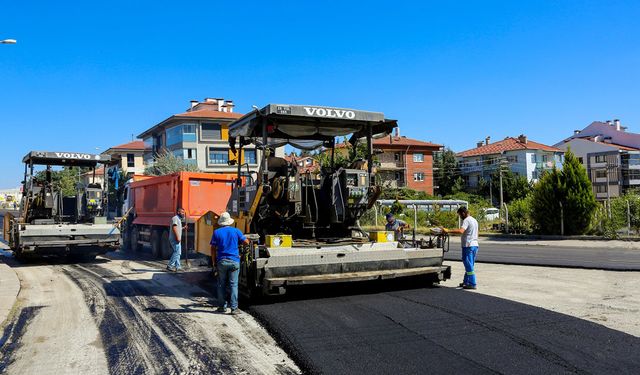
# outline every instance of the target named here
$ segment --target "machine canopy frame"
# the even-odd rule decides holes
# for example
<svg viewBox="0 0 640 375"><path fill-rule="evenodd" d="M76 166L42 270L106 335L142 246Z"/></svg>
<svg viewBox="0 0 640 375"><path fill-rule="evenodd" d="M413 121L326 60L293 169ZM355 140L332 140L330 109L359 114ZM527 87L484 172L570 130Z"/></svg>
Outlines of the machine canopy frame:
<svg viewBox="0 0 640 375"><path fill-rule="evenodd" d="M26 164L33 165L64 166L95 167L99 164L111 165L112 159L110 155L102 154L92 154L72 152L58 152L36 151L32 151L24 156L22 162Z"/></svg>
<svg viewBox="0 0 640 375"><path fill-rule="evenodd" d="M253 142L261 144L266 133L268 146L277 147L289 144L300 149L312 150L329 145L333 145L335 137L353 134L349 141L352 145L356 140L370 136L374 138L378 138L389 135L397 125L397 120L385 119L384 113L341 108L301 105L279 104L269 104L260 110L256 109L230 124L229 129L229 141L231 148L235 152L235 142L238 137L249 139Z"/></svg>

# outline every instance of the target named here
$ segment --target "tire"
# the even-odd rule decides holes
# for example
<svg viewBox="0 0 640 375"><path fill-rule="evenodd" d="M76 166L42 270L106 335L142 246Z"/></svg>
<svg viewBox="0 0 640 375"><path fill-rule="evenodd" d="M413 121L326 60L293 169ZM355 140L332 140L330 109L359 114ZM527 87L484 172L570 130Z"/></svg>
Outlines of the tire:
<svg viewBox="0 0 640 375"><path fill-rule="evenodd" d="M168 231L164 230L163 232L162 230L161 241L161 249L160 253L162 257L163 260L168 260L171 256L173 252L173 250L170 244L169 239L169 235Z"/></svg>
<svg viewBox="0 0 640 375"><path fill-rule="evenodd" d="M157 230L153 230L151 236L151 252L153 257L157 259L160 259L162 254L161 245L161 232Z"/></svg>
<svg viewBox="0 0 640 375"><path fill-rule="evenodd" d="M128 237L130 243L129 243L128 247L129 251L133 252L137 252L141 250L141 246L138 241L139 241L139 231L137 227L131 227L129 233L130 233Z"/></svg>

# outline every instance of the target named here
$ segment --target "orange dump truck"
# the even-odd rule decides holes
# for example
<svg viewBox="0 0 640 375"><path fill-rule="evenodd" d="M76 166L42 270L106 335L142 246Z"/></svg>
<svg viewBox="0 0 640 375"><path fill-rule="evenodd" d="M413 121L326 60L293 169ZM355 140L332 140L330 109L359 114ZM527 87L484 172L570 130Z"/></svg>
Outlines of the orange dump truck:
<svg viewBox="0 0 640 375"><path fill-rule="evenodd" d="M169 242L169 226L171 218L175 215L178 207L185 208L187 225L186 236L183 232L183 244L189 251L197 250L195 242L195 224L198 219L209 211L218 214L226 210L227 204L231 195L235 175L229 174L218 174L191 172L180 172L156 177L136 176L125 185L123 212L127 214L127 220L122 232L124 248L130 251L138 251L145 245L150 247L153 255L160 259L168 259L171 253Z"/></svg>

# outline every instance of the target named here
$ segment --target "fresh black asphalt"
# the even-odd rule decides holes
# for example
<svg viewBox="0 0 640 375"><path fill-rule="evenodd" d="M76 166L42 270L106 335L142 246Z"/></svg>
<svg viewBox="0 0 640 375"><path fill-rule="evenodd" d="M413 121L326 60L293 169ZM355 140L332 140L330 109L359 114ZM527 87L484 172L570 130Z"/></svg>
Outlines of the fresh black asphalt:
<svg viewBox="0 0 640 375"><path fill-rule="evenodd" d="M432 288L417 288L418 280L311 288L294 291L288 299L250 307L248 311L264 323L306 373L341 374L557 374L563 373L637 374L640 367L640 339L591 322L520 303L448 287Z"/></svg>
<svg viewBox="0 0 640 375"><path fill-rule="evenodd" d="M589 247L577 247L503 244L495 243L483 244L481 239L476 261L490 263L547 266L580 268L626 271L640 271L640 250L634 249L613 248L603 247L599 248ZM461 260L461 251L459 243L451 243L450 250L445 256L445 260Z"/></svg>

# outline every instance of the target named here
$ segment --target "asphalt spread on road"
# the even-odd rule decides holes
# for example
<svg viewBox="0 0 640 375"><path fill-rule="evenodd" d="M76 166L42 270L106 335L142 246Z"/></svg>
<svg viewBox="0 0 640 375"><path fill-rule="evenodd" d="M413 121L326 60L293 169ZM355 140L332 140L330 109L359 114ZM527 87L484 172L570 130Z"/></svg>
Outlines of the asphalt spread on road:
<svg viewBox="0 0 640 375"><path fill-rule="evenodd" d="M636 373L640 365L640 339L591 322L528 305L449 287L415 288L422 280L409 279L382 283L365 283L294 289L288 298L250 307L248 311L261 321L306 372L322 374L441 374L464 373L483 374Z"/></svg>

